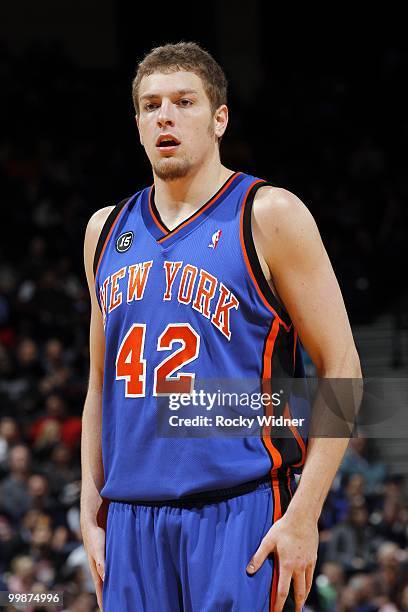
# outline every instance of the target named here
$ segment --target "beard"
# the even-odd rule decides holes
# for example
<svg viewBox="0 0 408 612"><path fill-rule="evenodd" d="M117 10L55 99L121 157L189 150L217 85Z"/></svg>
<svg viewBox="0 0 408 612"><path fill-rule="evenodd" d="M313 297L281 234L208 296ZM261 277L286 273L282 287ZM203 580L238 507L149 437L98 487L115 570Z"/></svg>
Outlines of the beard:
<svg viewBox="0 0 408 612"><path fill-rule="evenodd" d="M157 177L165 181L172 181L186 177L194 165L187 158L177 159L172 157L159 159L153 166L153 169ZM208 134L213 140L215 134L214 126L211 120L207 128Z"/></svg>
<svg viewBox="0 0 408 612"><path fill-rule="evenodd" d="M190 162L186 158L181 159L169 158L162 158L156 162L153 166L154 171L157 177L165 181L172 181L183 178L188 175L190 170L191 166Z"/></svg>

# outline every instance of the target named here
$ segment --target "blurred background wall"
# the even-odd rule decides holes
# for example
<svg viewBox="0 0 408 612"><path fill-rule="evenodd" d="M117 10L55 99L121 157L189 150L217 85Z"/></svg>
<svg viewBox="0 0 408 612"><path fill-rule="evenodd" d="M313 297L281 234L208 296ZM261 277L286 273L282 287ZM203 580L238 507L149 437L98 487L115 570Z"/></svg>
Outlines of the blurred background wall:
<svg viewBox="0 0 408 612"><path fill-rule="evenodd" d="M155 45L193 39L209 50L224 67L229 81L230 122L221 150L225 165L263 177L296 193L308 206L317 221L341 287L366 376L406 378L408 358L406 261L408 253L406 146L408 131L406 79L408 55L398 15L373 12L361 19L330 6L319 15L279 14L275 5L267 1L207 3L200 5L126 3L106 0L1 3L0 12L0 117L1 232L0 237L0 587L19 590L64 588L68 610L93 610L95 603L79 531L78 502L80 487L79 450L82 407L87 385L89 301L81 257L85 226L93 211L123 199L151 181L150 167L137 138L130 86L137 62ZM408 508L406 495L407 439L354 440L328 498L321 520L321 551L309 608L315 610L408 610L406 559Z"/></svg>

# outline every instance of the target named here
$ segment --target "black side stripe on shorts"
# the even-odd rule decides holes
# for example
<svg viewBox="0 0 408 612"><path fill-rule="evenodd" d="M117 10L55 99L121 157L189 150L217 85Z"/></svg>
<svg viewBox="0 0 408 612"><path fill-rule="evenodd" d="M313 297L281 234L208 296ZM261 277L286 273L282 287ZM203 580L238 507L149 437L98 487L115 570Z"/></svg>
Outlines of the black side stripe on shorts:
<svg viewBox="0 0 408 612"><path fill-rule="evenodd" d="M93 272L95 278L102 251L105 243L110 230L115 220L123 208L126 203L128 202L129 198L125 198L118 203L113 209L108 216L104 224L99 237L96 248L94 257L93 266Z"/></svg>

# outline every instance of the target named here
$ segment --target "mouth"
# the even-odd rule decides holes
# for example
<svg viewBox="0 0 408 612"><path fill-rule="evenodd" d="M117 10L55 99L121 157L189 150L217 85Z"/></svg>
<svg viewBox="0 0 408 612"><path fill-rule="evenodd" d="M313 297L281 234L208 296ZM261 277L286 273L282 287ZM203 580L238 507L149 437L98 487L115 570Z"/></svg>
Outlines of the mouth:
<svg viewBox="0 0 408 612"><path fill-rule="evenodd" d="M158 139L156 143L156 146L159 150L168 152L176 150L179 145L180 145L180 141L173 136L174 135L161 135Z"/></svg>

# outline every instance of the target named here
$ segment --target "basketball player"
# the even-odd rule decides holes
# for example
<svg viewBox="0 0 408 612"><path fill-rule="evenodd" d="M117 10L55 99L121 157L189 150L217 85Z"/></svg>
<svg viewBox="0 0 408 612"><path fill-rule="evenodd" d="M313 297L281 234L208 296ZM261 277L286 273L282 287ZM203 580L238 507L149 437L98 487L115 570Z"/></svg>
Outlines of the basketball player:
<svg viewBox="0 0 408 612"><path fill-rule="evenodd" d="M181 43L153 49L139 65L132 87L140 141L152 166L154 182L117 205L98 210L88 223L85 240L85 264L92 305L90 336L90 383L83 413L81 526L99 603L107 612L237 611L301 610L311 586L318 543L317 518L348 441L341 439L311 439L308 444L294 428L292 437L281 439L265 427L259 437L161 437L157 435L157 398L163 394L191 393L196 378L252 379L273 382L275 376L301 376L302 370L299 337L322 377L361 377L359 362L339 287L311 214L295 195L253 176L226 168L220 161L219 144L228 124L225 74L214 59L195 43ZM268 130L267 99L258 117L250 117L255 129ZM296 491L292 474L305 465Z"/></svg>

